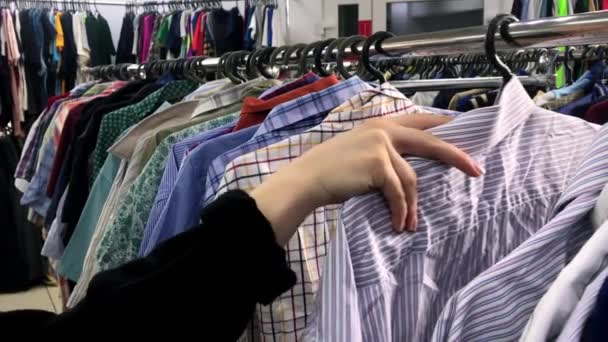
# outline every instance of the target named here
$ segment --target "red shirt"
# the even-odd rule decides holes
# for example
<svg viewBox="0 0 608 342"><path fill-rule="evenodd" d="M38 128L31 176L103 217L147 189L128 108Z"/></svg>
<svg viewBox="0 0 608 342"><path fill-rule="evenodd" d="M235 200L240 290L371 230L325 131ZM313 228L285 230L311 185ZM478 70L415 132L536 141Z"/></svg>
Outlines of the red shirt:
<svg viewBox="0 0 608 342"><path fill-rule="evenodd" d="M194 31L192 41L192 48L194 51L194 55L197 56L202 56L204 51L203 52L204 38L201 26L203 22L203 19L206 14L207 13L201 13L197 18L197 20Z"/></svg>
<svg viewBox="0 0 608 342"><path fill-rule="evenodd" d="M55 102L59 100L70 96L70 94L69 93L65 93L63 94L49 97L47 101L47 105L46 108L48 108L52 106Z"/></svg>
<svg viewBox="0 0 608 342"><path fill-rule="evenodd" d="M53 163L51 174L47 186L47 195L52 198L58 178L68 147L71 142L78 119L87 102L84 102L72 108L66 118L63 129L60 136L55 157Z"/></svg>
<svg viewBox="0 0 608 342"><path fill-rule="evenodd" d="M311 93L321 91L339 83L338 79L335 75L331 75L315 82L280 95L268 100L263 100L253 97L249 97L245 98L239 119L234 129L236 131L262 123L270 111L277 106Z"/></svg>
<svg viewBox="0 0 608 342"><path fill-rule="evenodd" d="M584 118L586 121L602 125L608 122L608 99L597 103L591 106L587 111L584 116Z"/></svg>

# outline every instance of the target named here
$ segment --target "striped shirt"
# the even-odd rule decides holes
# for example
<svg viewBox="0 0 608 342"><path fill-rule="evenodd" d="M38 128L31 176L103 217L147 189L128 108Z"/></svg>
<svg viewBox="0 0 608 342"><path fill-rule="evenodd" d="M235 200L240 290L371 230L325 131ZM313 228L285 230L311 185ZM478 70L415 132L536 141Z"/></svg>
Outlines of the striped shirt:
<svg viewBox="0 0 608 342"><path fill-rule="evenodd" d="M575 159L583 158L575 174L568 179L569 183L556 205L550 221L506 258L478 277L450 299L435 329L434 340L438 341L451 340L484 341L501 339L514 340L520 337L527 321L540 299L557 277L560 272L578 252L583 243L590 238L593 231L589 213L595 205L604 185L608 182L608 129L603 129L593 141L589 141L586 149L577 152L575 136L566 139ZM497 305L492 303L508 303L508 305Z"/></svg>
<svg viewBox="0 0 608 342"><path fill-rule="evenodd" d="M436 321L444 305L453 294L466 285L476 276L500 260L520 244L537 228L544 224L567 181L571 178L583 152L596 132L596 126L575 118L561 115L536 107L519 81L515 78L504 86L498 105L474 110L460 115L450 123L429 129L430 133L463 149L488 171L483 177L471 178L456 169L437 161L413 157L406 158L418 175L419 223L416 233L394 233L389 211L382 195L377 192L351 199L345 204L329 254L317 301L316 313L306 335L308 341L429 341ZM472 341L468 337L451 340Z"/></svg>
<svg viewBox="0 0 608 342"><path fill-rule="evenodd" d="M273 173L310 149L342 132L350 130L371 118L421 112L421 110L402 94L388 83L374 89L363 90L329 113L322 123L301 134L292 136L284 140L240 157L228 164L220 186L219 194L229 190L240 189L247 191L254 189ZM257 312L262 340L297 341L305 328L307 317L311 314L327 247L334 230L336 217L340 209L339 204L318 208L305 219L286 247L289 265L298 275L298 281L291 290L283 294L269 306L258 305Z"/></svg>

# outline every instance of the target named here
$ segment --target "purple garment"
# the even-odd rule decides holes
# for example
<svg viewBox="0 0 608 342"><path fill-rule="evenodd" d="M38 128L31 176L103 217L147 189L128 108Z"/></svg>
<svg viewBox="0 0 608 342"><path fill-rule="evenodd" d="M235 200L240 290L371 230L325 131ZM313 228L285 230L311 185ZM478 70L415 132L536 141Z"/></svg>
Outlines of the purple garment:
<svg viewBox="0 0 608 342"><path fill-rule="evenodd" d="M155 19L155 15L149 15L144 18L143 22L142 43L142 47L140 55L141 62L147 62L149 55L149 51L151 43L152 37L152 33L154 25Z"/></svg>

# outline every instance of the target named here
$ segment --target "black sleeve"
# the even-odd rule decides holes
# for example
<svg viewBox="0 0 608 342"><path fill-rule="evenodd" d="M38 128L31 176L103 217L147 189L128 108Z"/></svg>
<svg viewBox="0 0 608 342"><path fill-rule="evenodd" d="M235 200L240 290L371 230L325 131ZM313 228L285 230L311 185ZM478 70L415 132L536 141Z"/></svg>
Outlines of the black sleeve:
<svg viewBox="0 0 608 342"><path fill-rule="evenodd" d="M257 207L254 200L243 191L233 191L225 194L202 211L202 224L161 244L147 257L133 261L113 270L99 273L91 282L86 298L73 309L60 315L42 321L32 312L32 323L38 324L39 330L27 324L28 315L21 313L20 318L27 331L36 331L46 337L71 336L78 331L91 332L97 338L115 337L120 330L126 332L117 336L132 335L141 337L152 337L161 333L171 333L175 340L181 340L178 336L199 336L202 341L235 341L244 329L257 303L267 304L294 285L296 276L288 267L284 250L276 243L274 234L269 223ZM2 322L11 321L11 330L18 326L10 314L0 314L0 328L7 329Z"/></svg>

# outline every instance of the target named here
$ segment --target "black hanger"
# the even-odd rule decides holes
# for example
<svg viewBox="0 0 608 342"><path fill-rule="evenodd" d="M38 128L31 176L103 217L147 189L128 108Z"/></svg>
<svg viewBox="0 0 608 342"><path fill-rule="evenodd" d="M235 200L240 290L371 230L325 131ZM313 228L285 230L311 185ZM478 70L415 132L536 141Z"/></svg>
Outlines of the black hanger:
<svg viewBox="0 0 608 342"><path fill-rule="evenodd" d="M323 66L322 56L324 56L323 51L330 46L333 42L338 39L331 38L326 40L319 42L313 53L314 55L314 70L319 76L326 77L330 75L330 72L327 72Z"/></svg>
<svg viewBox="0 0 608 342"><path fill-rule="evenodd" d="M345 49L350 48L352 54L358 55L358 50L354 48L355 45L366 40L366 37L361 35L355 35L344 39L339 45L337 50L336 59L336 67L340 75L341 75L345 80L355 75L350 74L344 65Z"/></svg>
<svg viewBox="0 0 608 342"><path fill-rule="evenodd" d="M308 55L311 51L315 51L316 49L323 41L318 41L310 44L306 46L300 51L298 52L300 53L299 60L299 75L303 75L310 71L310 70L309 66L307 62L308 58ZM314 52L313 53L313 58L314 56Z"/></svg>
<svg viewBox="0 0 608 342"><path fill-rule="evenodd" d="M293 53L297 54L296 55L296 58L299 62L302 54L302 50L308 45L304 44L299 43L301 44L296 44L288 47L283 56L283 65L287 66L290 65L290 60Z"/></svg>
<svg viewBox="0 0 608 342"><path fill-rule="evenodd" d="M262 52L255 62L257 70L266 78L274 78L277 77L270 72L271 67L270 66L270 58L271 56L277 48L275 47L267 47L262 49Z"/></svg>
<svg viewBox="0 0 608 342"><path fill-rule="evenodd" d="M385 75L381 71L377 69L371 64L370 59L370 49L372 45L374 45L376 53L382 54L386 54L382 48L381 44L384 40L395 36L394 34L389 32L384 31L380 31L373 34L367 38L363 46L361 57L361 62L367 71L371 74L374 79L378 79L381 84L387 81Z"/></svg>
<svg viewBox="0 0 608 342"><path fill-rule="evenodd" d="M237 74L236 69L237 67L235 59L237 58L239 51L235 51L237 52L229 52L225 62L224 65L224 72L225 76L229 78L233 83L239 84L245 82L246 80L242 78Z"/></svg>
<svg viewBox="0 0 608 342"><path fill-rule="evenodd" d="M278 61L278 57L281 53L285 54L288 49L289 51L289 46L282 46L275 49L275 50L270 53L269 59L269 63L270 68L274 69L275 68L279 68L279 66L277 62ZM280 71L278 71L275 76L271 78L275 78L280 75Z"/></svg>
<svg viewBox="0 0 608 342"><path fill-rule="evenodd" d="M248 57L247 59L246 68L246 72L249 79L252 79L258 77L261 73L261 72L258 68L258 63L260 56L264 53L264 49L262 47L261 49L257 49L251 52Z"/></svg>
<svg viewBox="0 0 608 342"><path fill-rule="evenodd" d="M495 36L498 30L500 30L501 37L508 43L512 45L518 45L510 35L508 32L508 24L519 21L516 17L510 14L499 14L490 21L484 44L485 48L486 56L491 65L495 67L502 76L505 84L514 76L508 67L497 55L495 44Z"/></svg>

